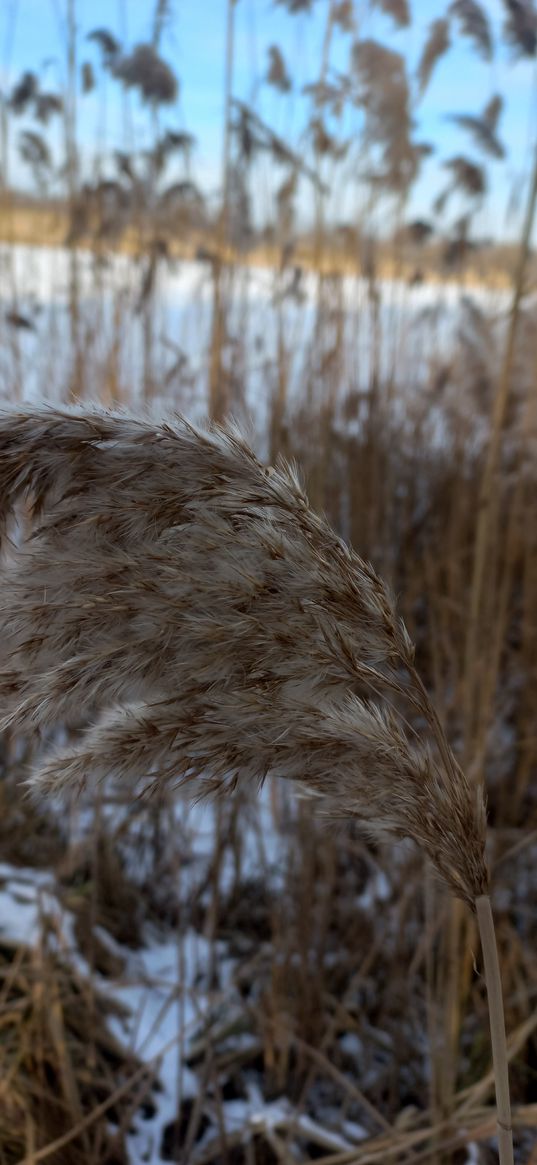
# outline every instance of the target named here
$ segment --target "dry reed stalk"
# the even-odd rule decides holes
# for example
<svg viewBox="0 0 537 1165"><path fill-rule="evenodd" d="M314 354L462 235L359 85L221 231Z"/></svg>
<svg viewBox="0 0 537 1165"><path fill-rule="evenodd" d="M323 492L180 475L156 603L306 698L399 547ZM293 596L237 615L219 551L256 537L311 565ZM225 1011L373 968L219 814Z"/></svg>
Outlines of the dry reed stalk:
<svg viewBox="0 0 537 1165"><path fill-rule="evenodd" d="M73 221L77 204L78 184L77 109L77 52L76 9L75 0L68 0L66 14L66 48L68 81L66 94L64 119L66 174L67 193L70 225ZM70 374L69 399L74 400L76 395L74 387L76 384L78 393L84 382L84 365L81 340L80 281L80 263L75 240L69 231L68 247L69 251L69 314L72 362L72 368Z"/></svg>
<svg viewBox="0 0 537 1165"><path fill-rule="evenodd" d="M449 21L445 19L434 19L429 26L428 34L417 69L417 76L419 96L423 95L429 84L433 72L438 62L448 51L451 45Z"/></svg>
<svg viewBox="0 0 537 1165"><path fill-rule="evenodd" d="M470 593L470 607L465 646L464 671L464 735L466 764L472 759L476 785L483 785L489 718L503 645L512 568L512 550L513 526L516 516L515 509L510 513L506 532L500 536L500 498L499 469L515 359L516 344L530 250L530 243L537 201L537 155L536 151L513 285L513 294L502 363L493 405L489 438L479 490L474 554ZM496 116L498 104L489 103L488 115ZM500 1125L500 1144L505 1135Z"/></svg>
<svg viewBox="0 0 537 1165"><path fill-rule="evenodd" d="M320 294L321 273L324 255L324 246L326 237L325 224L326 189L322 182L314 186L315 206L314 266L318 273L318 294ZM321 87L325 84L330 62L330 52L335 23L334 19L336 10L335 0L329 0L323 37L320 69L317 84ZM318 174L322 174L322 154L315 140L314 144L315 162L315 169Z"/></svg>
<svg viewBox="0 0 537 1165"><path fill-rule="evenodd" d="M476 909L484 960L489 1003L492 1049L496 1088L498 1137L500 1162L513 1162L512 1132L507 1059L505 1044L505 1031L499 962L492 915L489 896L485 895L476 899Z"/></svg>
<svg viewBox="0 0 537 1165"><path fill-rule="evenodd" d="M269 445L271 461L275 460L279 452L285 454L288 443L287 427L288 421L287 415L289 372L289 351L286 343L284 305L280 302L277 309L277 348L276 369L275 373L276 381L272 396L269 425L270 431L270 440Z"/></svg>
<svg viewBox="0 0 537 1165"><path fill-rule="evenodd" d="M213 308L209 366L209 410L212 420L223 421L228 409L227 391L222 392L222 353L226 336L226 323L227 317L224 281L224 260L220 257L225 250L229 233L230 146L235 33L235 8L236 0L227 0L224 109L222 160L222 202L218 225L219 256L213 264Z"/></svg>
<svg viewBox="0 0 537 1165"><path fill-rule="evenodd" d="M145 1093L150 1091L151 1075L147 1065L121 1047L108 1031L105 1016L110 1007L102 997L95 1014L91 1015L87 985L48 952L46 926L35 950L22 947L11 950L4 941L0 961L0 997L4 1014L11 1018L3 1024L0 1060L2 1087L0 1098L0 1139L3 1163L28 1160L29 1164L49 1156L58 1161L49 1142L66 1139L72 1144L69 1159L75 1165L82 1165L101 1157L112 1147L104 1117L108 1110L116 1107L116 1118L130 1111L135 1092L129 1077L145 1082ZM98 1106L104 1095L104 1110L92 1112L90 1120L84 1120L83 1112ZM88 1042L93 1042L95 1062L87 1062ZM119 1079L126 1080L117 1093L114 1083Z"/></svg>
<svg viewBox="0 0 537 1165"><path fill-rule="evenodd" d="M388 591L371 566L359 558L309 506L294 470L282 463L275 469L263 467L235 429L197 429L178 416L158 424L125 413L41 406L0 412L0 517L3 535L0 688L4 709L2 725L22 730L92 720L73 745L45 755L30 780L35 789L53 790L108 778L187 785L199 795L272 775L293 780L311 792L325 811L359 819L375 837L413 837L455 894L474 909L487 895L484 803L453 757L436 712L413 665L413 646ZM6 536L18 502L30 503L30 535L17 547ZM429 741L419 739L399 710L405 705L427 725ZM499 987L489 949L486 962L495 1002ZM507 1125L504 1085L499 1084L500 1121ZM493 1034L496 1067L499 1042L497 1025Z"/></svg>
<svg viewBox="0 0 537 1165"><path fill-rule="evenodd" d="M470 602L470 609L465 661L466 709L465 742L468 755L472 745L479 711L477 706L479 681L477 661L484 634L488 634L488 627L484 628L481 613L492 547L499 517L498 483L497 475L506 416L509 401L517 335L522 301L525 291L525 284L533 225L537 203L537 150L536 146L524 225L518 255L505 349L493 406L490 435L480 488Z"/></svg>

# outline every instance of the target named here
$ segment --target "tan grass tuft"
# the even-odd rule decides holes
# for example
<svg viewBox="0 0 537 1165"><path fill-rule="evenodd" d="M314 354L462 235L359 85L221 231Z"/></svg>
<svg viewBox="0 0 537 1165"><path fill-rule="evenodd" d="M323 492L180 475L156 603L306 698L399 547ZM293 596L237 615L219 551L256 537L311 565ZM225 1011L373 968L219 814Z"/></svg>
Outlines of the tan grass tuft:
<svg viewBox="0 0 537 1165"><path fill-rule="evenodd" d="M94 410L37 407L0 413L0 490L3 539L0 694L5 711L3 724L24 730L91 719L77 742L46 757L32 777L35 787L53 789L108 777L189 783L196 795L273 775L304 783L331 812L358 817L376 836L414 837L455 892L470 903L486 890L484 807L455 761L414 667L412 645L383 581L310 508L293 468L265 469L234 429L197 429L178 416L158 424L131 415ZM4 537L15 507L24 498L30 504L30 533L17 548ZM425 730L420 740L399 713L404 708L420 718Z"/></svg>

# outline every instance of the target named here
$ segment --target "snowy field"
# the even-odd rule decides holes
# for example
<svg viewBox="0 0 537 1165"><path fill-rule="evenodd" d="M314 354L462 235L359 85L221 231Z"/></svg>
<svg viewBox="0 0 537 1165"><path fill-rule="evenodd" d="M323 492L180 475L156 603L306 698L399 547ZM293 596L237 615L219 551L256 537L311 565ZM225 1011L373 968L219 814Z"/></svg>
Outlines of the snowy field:
<svg viewBox="0 0 537 1165"><path fill-rule="evenodd" d="M461 310L471 304L490 318L502 318L508 302L507 293L452 283L410 286L402 282L379 281L374 288L363 278L348 278L324 285L320 309L318 278L307 273L298 279L292 269L279 274L269 270L238 268L224 277L224 300L230 304L223 362L231 380L240 381L240 391L234 398L235 411L249 419L258 433L264 433L271 394L275 389L278 355L284 345L290 402L308 377L323 384L323 366L337 343L344 357L339 374L348 387L365 390L374 378L414 389L426 381L431 368L450 348ZM102 263L83 250L75 257L79 317L78 334L85 379L77 392L88 398L113 389L124 403L140 402L144 389L144 370L150 360L155 408L165 402L194 419L205 413L214 289L211 266L192 262L161 263L156 274L150 312L142 297L147 268L124 256L112 256ZM72 385L77 365L71 339L70 310L71 257L62 249L0 246L0 295L5 309L1 320L0 396L60 401ZM6 325L6 314L15 309L24 322L18 327ZM319 326L319 309L323 314L322 347Z"/></svg>

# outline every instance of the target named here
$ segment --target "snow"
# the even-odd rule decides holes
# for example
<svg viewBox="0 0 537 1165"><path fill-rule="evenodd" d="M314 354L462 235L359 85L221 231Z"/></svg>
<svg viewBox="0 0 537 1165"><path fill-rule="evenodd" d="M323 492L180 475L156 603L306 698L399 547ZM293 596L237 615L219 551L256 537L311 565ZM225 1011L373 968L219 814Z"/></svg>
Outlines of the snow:
<svg viewBox="0 0 537 1165"><path fill-rule="evenodd" d="M55 882L52 875L32 868L14 867L6 863L0 863L0 938L5 942L16 945L21 944L35 946L39 940L45 918L52 922L58 934L62 935L68 950L75 949L71 925L72 919L63 912L55 894Z"/></svg>
<svg viewBox="0 0 537 1165"><path fill-rule="evenodd" d="M291 1128L295 1134L306 1140L311 1140L329 1150L338 1151L349 1151L355 1142L363 1139L367 1135L360 1125L345 1121L346 1136L330 1130L304 1113L297 1112L285 1096L271 1102L266 1102L255 1084L250 1082L247 1086L247 1100L225 1101L220 1110L226 1134L240 1133L245 1141L249 1136L261 1132L288 1132Z"/></svg>
<svg viewBox="0 0 537 1165"><path fill-rule="evenodd" d="M121 1013L106 1017L111 1033L138 1058L156 1068L160 1088L154 1095L155 1115L135 1114L127 1140L131 1165L159 1165L164 1128L176 1119L181 1098L196 1096L198 1077L185 1065L185 1050L210 1020L212 1024L223 999L227 1002L221 1019L229 1026L234 965L223 943L212 941L192 928L173 935L147 925L142 949L134 951L122 945L102 926L96 927L96 935L113 954L121 956L122 977L114 981L93 971L77 950L73 913L62 906L54 874L0 862L0 939L14 945L35 946L40 942L46 920L49 946L68 959L81 975L91 976L96 987L121 1005ZM178 874L183 899L189 895L214 852L219 810L218 803L190 803L180 798L171 806L172 822L193 859L183 865ZM245 810L245 824L241 837L241 878L257 877L262 868L278 879L283 840L274 827L271 793L267 785ZM91 830L94 820L90 809L81 805L71 820L70 842L74 845ZM259 1096L245 1115L245 1129L276 1118L276 1108L265 1108ZM236 873L230 856L221 869L220 888L223 896L232 889ZM104 803L102 810L111 825L121 822L121 807ZM234 1128L233 1103L225 1104L226 1127ZM217 987L208 985L209 967L218 966ZM131 876L143 874L133 855ZM237 1048L241 1035L233 1034L233 1047ZM285 1101L287 1118L291 1110Z"/></svg>
<svg viewBox="0 0 537 1165"><path fill-rule="evenodd" d="M110 1015L107 1022L112 1034L143 1061L156 1066L162 1090L156 1094L157 1105L154 1117L147 1119L138 1114L133 1121L133 1129L128 1138L131 1165L158 1165L161 1161L159 1150L164 1127L176 1117L179 1097L196 1095L197 1078L181 1061L181 1052L199 1022L210 996L198 987L205 980L211 956L211 943L192 929L180 937L164 940L157 934L148 932L145 947L135 953L120 944L100 926L96 932L116 954L121 954L126 966L121 980L113 982L92 972L93 981L97 987L126 1008L127 1015ZM62 907L53 875L31 868L22 868L0 863L0 939L11 944L32 947L39 943L45 921L53 923L53 934L48 936L50 944L82 974L88 976L91 968L77 952L72 913Z"/></svg>
<svg viewBox="0 0 537 1165"><path fill-rule="evenodd" d="M216 1018L225 998L219 1028L233 1028L232 988L233 966L223 943L214 943L192 928L171 937L154 928L146 928L144 947L130 951L99 925L95 932L115 955L120 955L124 969L120 979L113 981L91 972L95 986L121 1005L121 1014L111 1014L107 1020L110 1030L120 1043L156 1070L160 1087L153 1095L156 1110L151 1114L141 1111L134 1115L127 1138L130 1165L162 1165L160 1150L165 1128L176 1120L181 1099L197 1096L198 1079L184 1062L186 1050L210 1021L212 1033L217 1034ZM90 967L77 951L72 913L62 906L53 874L0 862L0 938L5 942L34 946L39 943L46 920L49 943L83 975L90 975ZM335 1130L295 1109L285 1095L267 1103L254 1081L245 1081L246 1099L228 1100L219 1104L218 1113L197 1146L201 1149L213 1139L221 1121L227 1134L240 1134L242 1142L262 1132L289 1133L323 1147L328 1152L348 1151L369 1135L356 1121L346 1120ZM214 843L215 811L214 805L190 806L185 814L190 831L198 827L201 852L209 854ZM281 842L271 816L269 795L263 791L260 804L266 852L277 859ZM369 906L386 901L390 894L389 883L380 869L374 872L360 902ZM340 1037L341 1048L359 1063L363 1055L362 1041L352 1032ZM245 846L247 871L257 869L258 851L252 835ZM218 986L209 987L208 970L216 960L218 967ZM232 1038L234 1049L252 1038L234 1031ZM477 1146L469 1146L468 1165L478 1162ZM375 1030L375 1036L382 1040L384 1033ZM211 1115L210 1101L204 1108Z"/></svg>
<svg viewBox="0 0 537 1165"><path fill-rule="evenodd" d="M378 904L388 902L392 895L392 888L385 872L381 869L377 869L372 877L368 881L364 891L357 897L357 905L364 910L370 909Z"/></svg>
<svg viewBox="0 0 537 1165"><path fill-rule="evenodd" d="M158 1065L158 1075L162 1089L155 1098L158 1102L154 1116L146 1120L138 1113L132 1121L132 1131L128 1135L128 1147L132 1165L157 1165L161 1161L160 1148L164 1128L177 1117L178 1098L195 1095L197 1087L196 1077L181 1061L181 1052L194 1027L199 1021L199 999L195 990L197 976L205 971L210 958L209 943L198 934L190 930L178 941L159 941L157 937L143 950L132 956L124 980L113 987L111 995L130 1010L128 1020L111 1017L110 1026L115 1036L141 1059Z"/></svg>
<svg viewBox="0 0 537 1165"><path fill-rule="evenodd" d="M144 268L125 255L111 255L104 263L85 250L73 256L60 248L0 245L0 270L3 274L0 308L11 309L16 288L16 310L32 319L34 330L4 328L0 356L0 394L10 399L17 393L27 399L65 399L74 371L86 381L75 386L81 395L92 398L96 387L111 384L132 405L141 400L144 371L144 313L140 309L140 290ZM379 375L414 390L449 347L463 299L500 318L508 305L508 293L450 283L410 286L399 280L379 280L373 295L367 279L347 277L341 280L336 297L326 293L325 315L343 316L344 380L360 390L369 385L376 360L380 360ZM236 400L236 412L244 411L258 435L265 432L267 410L275 382L280 340L287 350L289 399L293 401L307 378L322 383L324 354L318 345L318 277L304 273L298 300L283 295L290 275L263 269L237 268L228 275L230 311L223 361L233 381L236 372L244 389L244 407ZM156 411L169 404L197 420L205 412L213 302L211 266L197 262L178 261L160 266L155 292L151 352L153 382L165 386L152 400ZM70 263L77 264L82 372L75 362L70 323ZM325 322L323 333L329 346L331 325Z"/></svg>

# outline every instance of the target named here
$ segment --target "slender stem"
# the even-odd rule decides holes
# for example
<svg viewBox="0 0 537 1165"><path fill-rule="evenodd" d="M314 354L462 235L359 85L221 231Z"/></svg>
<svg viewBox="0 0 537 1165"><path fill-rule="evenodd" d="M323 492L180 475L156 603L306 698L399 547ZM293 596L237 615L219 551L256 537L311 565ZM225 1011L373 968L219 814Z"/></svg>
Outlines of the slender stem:
<svg viewBox="0 0 537 1165"><path fill-rule="evenodd" d="M324 219L326 188L321 181L315 188L315 252L314 261L316 270L321 273ZM318 81L320 86L324 85L329 66L331 45L334 27L334 11L335 7L334 0L329 1L325 31L323 41L321 65ZM322 159L321 152L315 147L315 168L318 174L322 177Z"/></svg>
<svg viewBox="0 0 537 1165"><path fill-rule="evenodd" d="M227 7L226 36L226 53L222 158L222 199L218 224L218 243L217 254L213 267L213 314L209 369L209 414L212 420L222 421L228 409L228 393L222 374L222 351L226 327L224 290L222 283L229 241L229 212L231 121L235 40L235 31L234 18L236 0L228 0Z"/></svg>
<svg viewBox="0 0 537 1165"><path fill-rule="evenodd" d="M69 223L73 223L78 195L79 167L77 144L77 0L67 0L66 46L67 50L67 85L64 122L66 169ZM83 393L84 365L82 356L80 322L80 267L76 241L70 230L69 253L69 308L73 361L68 388L68 396L72 401Z"/></svg>
<svg viewBox="0 0 537 1165"><path fill-rule="evenodd" d="M477 690L479 682L475 664L479 654L479 640L482 629L481 607L487 584L487 569L494 524L498 520L495 508L497 501L497 488L496 475L501 449L502 437L509 399L521 305L525 290L525 280L537 203L537 145L535 149L532 175L514 282L513 295L505 347L493 409L491 430L479 493L475 549L470 598L470 607L465 655L466 717L465 739L466 755L470 753L475 725Z"/></svg>
<svg viewBox="0 0 537 1165"><path fill-rule="evenodd" d="M499 962L490 900L487 895L476 897L476 909L483 953L489 1008L493 1062L496 1093L498 1141L500 1165L514 1165L513 1148L505 1025Z"/></svg>

